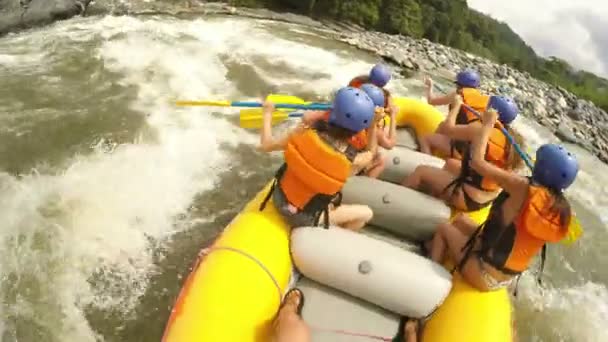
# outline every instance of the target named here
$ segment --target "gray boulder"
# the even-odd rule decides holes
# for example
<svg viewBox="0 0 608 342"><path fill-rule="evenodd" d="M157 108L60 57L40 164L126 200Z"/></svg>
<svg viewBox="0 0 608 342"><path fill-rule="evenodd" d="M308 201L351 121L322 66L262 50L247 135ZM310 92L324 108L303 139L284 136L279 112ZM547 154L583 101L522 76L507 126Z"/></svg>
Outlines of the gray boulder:
<svg viewBox="0 0 608 342"><path fill-rule="evenodd" d="M26 28L47 24L59 20L67 19L83 13L91 0L0 0L0 35Z"/></svg>

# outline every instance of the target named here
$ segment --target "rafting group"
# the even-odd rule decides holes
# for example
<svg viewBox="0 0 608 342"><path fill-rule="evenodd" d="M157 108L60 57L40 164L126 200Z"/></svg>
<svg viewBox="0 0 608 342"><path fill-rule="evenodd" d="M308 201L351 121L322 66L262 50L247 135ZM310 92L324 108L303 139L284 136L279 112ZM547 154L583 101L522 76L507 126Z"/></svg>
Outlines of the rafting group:
<svg viewBox="0 0 608 342"><path fill-rule="evenodd" d="M508 286L529 267L536 255L541 254L541 268L544 261L546 244L558 242L567 236L573 212L563 193L575 180L579 167L576 158L561 145L543 144L537 151L531 177L524 177L517 172L525 163L513 144L523 145L523 138L510 126L518 114L518 107L512 99L498 95L485 95L480 90L480 77L477 72L467 69L457 74L455 82L456 90L448 94L437 96L433 94L433 81L429 78L424 79L427 100L430 105L449 105L449 113L434 133L419 138L420 152L441 156L445 161L443 168L421 165L401 182L403 186L417 190L442 200L452 208L462 213L438 226L432 239L424 243L423 250L434 261L441 264L447 256L452 259L466 282L480 291L494 291ZM368 75L357 77L335 94L331 111L306 111L300 123L281 138L272 137L273 102L265 101L259 148L263 152L284 151L284 163L276 173L274 182L259 210L263 210L270 199L287 223L292 227L333 225L352 230L360 230L372 219L373 211L367 205L341 204L341 191L348 178L353 175L379 176L386 165L379 148L392 149L396 144L396 114L399 110L385 87L391 78L390 69L378 63ZM294 288L286 294L274 324L273 335L276 341L286 342L310 341L310 330L300 316L305 297L300 289ZM492 204L487 220L481 225L476 224L464 213L477 210ZM407 321L403 330L404 341L416 341L420 326L416 321Z"/></svg>

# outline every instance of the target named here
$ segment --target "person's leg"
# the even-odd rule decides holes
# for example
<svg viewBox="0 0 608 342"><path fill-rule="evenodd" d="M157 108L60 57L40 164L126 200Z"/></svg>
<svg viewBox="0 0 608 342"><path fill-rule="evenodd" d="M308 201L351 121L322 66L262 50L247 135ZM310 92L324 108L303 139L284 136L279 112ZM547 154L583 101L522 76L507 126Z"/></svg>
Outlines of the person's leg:
<svg viewBox="0 0 608 342"><path fill-rule="evenodd" d="M284 299L284 301L274 322L274 327L273 334L275 342L310 342L311 338L310 329L300 316L300 311L304 298L302 292L296 288L287 293Z"/></svg>
<svg viewBox="0 0 608 342"><path fill-rule="evenodd" d="M410 188L421 191L423 186L426 191L422 191L435 197L443 199L449 199L452 196L444 197L445 192L446 193L451 196L451 191L445 191L446 187L452 183L457 177L449 172L439 168L427 165L421 165L416 168L412 174L406 178L402 184L403 185Z"/></svg>
<svg viewBox="0 0 608 342"><path fill-rule="evenodd" d="M469 236L473 234L477 229L480 226L468 216L463 213L458 213L450 223L457 228L465 235Z"/></svg>
<svg viewBox="0 0 608 342"><path fill-rule="evenodd" d="M386 162L384 157L381 153L377 153L377 154L371 166L367 169L366 174L368 177L373 178L378 178L380 175L384 170L386 166Z"/></svg>
<svg viewBox="0 0 608 342"><path fill-rule="evenodd" d="M330 224L353 230L359 230L365 226L373 217L373 213L370 207L366 205L361 205L349 204L347 205L341 205L329 212L329 218ZM323 222L323 217L321 217L320 222Z"/></svg>
<svg viewBox="0 0 608 342"><path fill-rule="evenodd" d="M462 162L461 160L453 158L448 158L450 159L446 159L443 169L451 173L456 176L460 175L461 172Z"/></svg>
<svg viewBox="0 0 608 342"><path fill-rule="evenodd" d="M462 233L460 229L449 223L443 223L438 226L438 228L432 240L432 245L430 253L432 260L439 263L443 263L446 252L456 264L460 263L463 256L463 252L462 249L470 237Z"/></svg>
<svg viewBox="0 0 608 342"><path fill-rule="evenodd" d="M419 142L420 148L420 152L431 155L434 150L444 155L450 155L451 149L451 141L449 137L442 134L435 133L423 137Z"/></svg>

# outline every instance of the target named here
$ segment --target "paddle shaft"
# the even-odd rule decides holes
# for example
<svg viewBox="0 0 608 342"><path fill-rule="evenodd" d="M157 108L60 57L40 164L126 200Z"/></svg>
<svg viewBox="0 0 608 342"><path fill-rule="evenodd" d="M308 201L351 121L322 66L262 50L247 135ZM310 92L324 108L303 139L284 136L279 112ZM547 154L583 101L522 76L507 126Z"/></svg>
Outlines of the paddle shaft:
<svg viewBox="0 0 608 342"><path fill-rule="evenodd" d="M258 108L263 107L263 103L258 102L236 101L231 102L229 101L177 101L175 105L182 106L204 106L227 107L237 107ZM305 104L277 103L273 106L278 109L285 109L308 110L330 110L332 105L319 103Z"/></svg>
<svg viewBox="0 0 608 342"><path fill-rule="evenodd" d="M531 171L534 167L529 157L521 148L514 139L508 132L505 128L501 126L500 129L501 131L513 146L518 154L519 154L526 164ZM463 103L462 106L468 110L481 119L481 114L474 109L467 105ZM442 93L445 94L447 93L438 85L434 83L435 88Z"/></svg>

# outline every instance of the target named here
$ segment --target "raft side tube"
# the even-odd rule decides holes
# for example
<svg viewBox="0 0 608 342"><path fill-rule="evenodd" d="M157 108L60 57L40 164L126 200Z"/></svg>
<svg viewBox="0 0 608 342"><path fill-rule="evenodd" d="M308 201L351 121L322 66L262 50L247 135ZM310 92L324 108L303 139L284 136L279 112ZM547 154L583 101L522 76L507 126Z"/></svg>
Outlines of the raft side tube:
<svg viewBox="0 0 608 342"><path fill-rule="evenodd" d="M421 319L432 313L444 300L450 291L452 284L450 273L440 265L430 260L382 241L377 240L356 232L337 227L326 229L316 227L303 227L292 230L291 247L294 264L303 275L313 280L374 304L398 314Z"/></svg>

